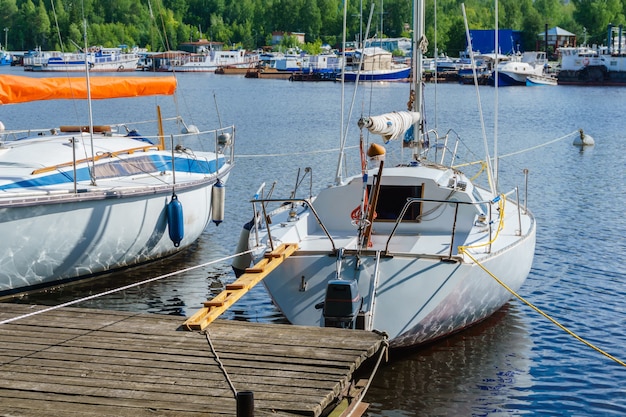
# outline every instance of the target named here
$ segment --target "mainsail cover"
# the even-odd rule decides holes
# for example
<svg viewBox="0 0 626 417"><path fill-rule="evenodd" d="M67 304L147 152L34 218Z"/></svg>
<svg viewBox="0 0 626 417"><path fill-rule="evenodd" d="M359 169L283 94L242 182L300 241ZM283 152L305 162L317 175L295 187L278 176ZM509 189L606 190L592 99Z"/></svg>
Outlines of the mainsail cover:
<svg viewBox="0 0 626 417"><path fill-rule="evenodd" d="M7 104L20 103L43 100L70 99L88 99L86 78L75 77L41 78L7 75L0 75L0 104ZM150 77L122 77L99 76L90 78L90 91L92 99L105 99L160 95L173 95L176 89L176 78L172 76Z"/></svg>
<svg viewBox="0 0 626 417"><path fill-rule="evenodd" d="M371 133L379 135L383 137L385 143L400 138L412 126L420 120L420 112L401 111L399 112L388 113L376 116L371 116L362 119L363 124Z"/></svg>

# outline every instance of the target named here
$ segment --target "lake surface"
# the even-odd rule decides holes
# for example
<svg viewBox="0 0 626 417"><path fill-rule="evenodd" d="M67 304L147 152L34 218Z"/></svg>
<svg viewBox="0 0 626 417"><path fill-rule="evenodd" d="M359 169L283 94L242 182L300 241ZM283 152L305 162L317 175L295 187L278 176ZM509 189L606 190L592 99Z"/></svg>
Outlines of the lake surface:
<svg viewBox="0 0 626 417"><path fill-rule="evenodd" d="M501 190L523 185L522 170L529 169L528 206L538 220L537 245L533 268L519 294L579 336L621 360L626 362L626 268L624 258L626 243L626 88L560 86L499 88L497 99L499 116L497 122ZM178 109L188 122L207 129L220 123L237 125L236 145L237 163L227 185L226 220L218 227L211 225L191 249L154 264L21 297L20 302L54 305L198 265L190 271L82 303L78 306L185 316L194 313L201 305L235 279L228 260L218 261L234 253L241 227L252 216L249 201L261 183L277 181L275 196L287 194L294 187L298 168L313 167L313 192L334 180L340 131L340 84L247 79L241 76L180 73ZM466 331L412 353L399 356L379 371L364 401L371 403L368 416L621 416L626 415L626 368L578 341L519 300L512 300L491 318ZM450 127L472 147L479 160L482 156L482 134L475 87L455 84L427 84L425 91L429 126L445 133ZM65 124L86 124L87 116L84 104L64 101L0 107L0 119L8 129L49 127ZM403 109L408 97L407 83L369 85L359 91L355 115ZM154 119L155 98L94 102L95 124ZM228 319L267 322L284 322L262 286L257 286L224 315ZM493 137L495 88L479 87L488 140ZM573 136L566 136L581 128L595 139L596 145L582 149L572 146ZM352 121L348 145L357 145L358 130ZM0 72L25 75L21 69L3 67ZM164 116L175 109L164 104ZM352 94L351 85L346 91L348 102Z"/></svg>

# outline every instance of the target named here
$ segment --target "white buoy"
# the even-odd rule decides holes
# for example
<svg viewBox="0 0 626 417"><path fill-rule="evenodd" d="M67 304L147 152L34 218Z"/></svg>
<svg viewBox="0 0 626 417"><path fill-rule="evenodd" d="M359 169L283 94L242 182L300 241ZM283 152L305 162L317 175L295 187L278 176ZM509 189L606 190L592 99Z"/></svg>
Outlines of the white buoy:
<svg viewBox="0 0 626 417"><path fill-rule="evenodd" d="M592 146L595 144L594 139L590 136L584 133L582 129L579 130L579 135L574 139L573 144L575 146Z"/></svg>

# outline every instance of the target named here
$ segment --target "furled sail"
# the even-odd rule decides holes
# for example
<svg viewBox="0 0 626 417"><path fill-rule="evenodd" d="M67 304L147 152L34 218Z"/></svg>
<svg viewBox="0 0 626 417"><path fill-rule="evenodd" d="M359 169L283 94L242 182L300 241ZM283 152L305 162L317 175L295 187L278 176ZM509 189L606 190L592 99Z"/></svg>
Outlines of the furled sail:
<svg viewBox="0 0 626 417"><path fill-rule="evenodd" d="M408 129L420 120L420 112L401 111L381 115L362 118L360 122L372 133L382 136L385 142L400 138Z"/></svg>
<svg viewBox="0 0 626 417"><path fill-rule="evenodd" d="M88 99L86 79L78 77L38 78L22 76L0 75L0 104L21 103L42 100L69 99ZM175 76L149 77L123 77L99 76L90 78L90 91L92 99L102 99L174 94L176 87L176 80Z"/></svg>

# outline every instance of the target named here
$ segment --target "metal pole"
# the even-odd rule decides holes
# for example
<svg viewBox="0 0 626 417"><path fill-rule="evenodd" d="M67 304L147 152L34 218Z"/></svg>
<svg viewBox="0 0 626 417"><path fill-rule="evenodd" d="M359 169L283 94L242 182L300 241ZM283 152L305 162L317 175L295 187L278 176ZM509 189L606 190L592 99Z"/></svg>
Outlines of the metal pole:
<svg viewBox="0 0 626 417"><path fill-rule="evenodd" d="M236 400L237 404L236 417L254 417L254 400L252 391L241 391L237 393Z"/></svg>

